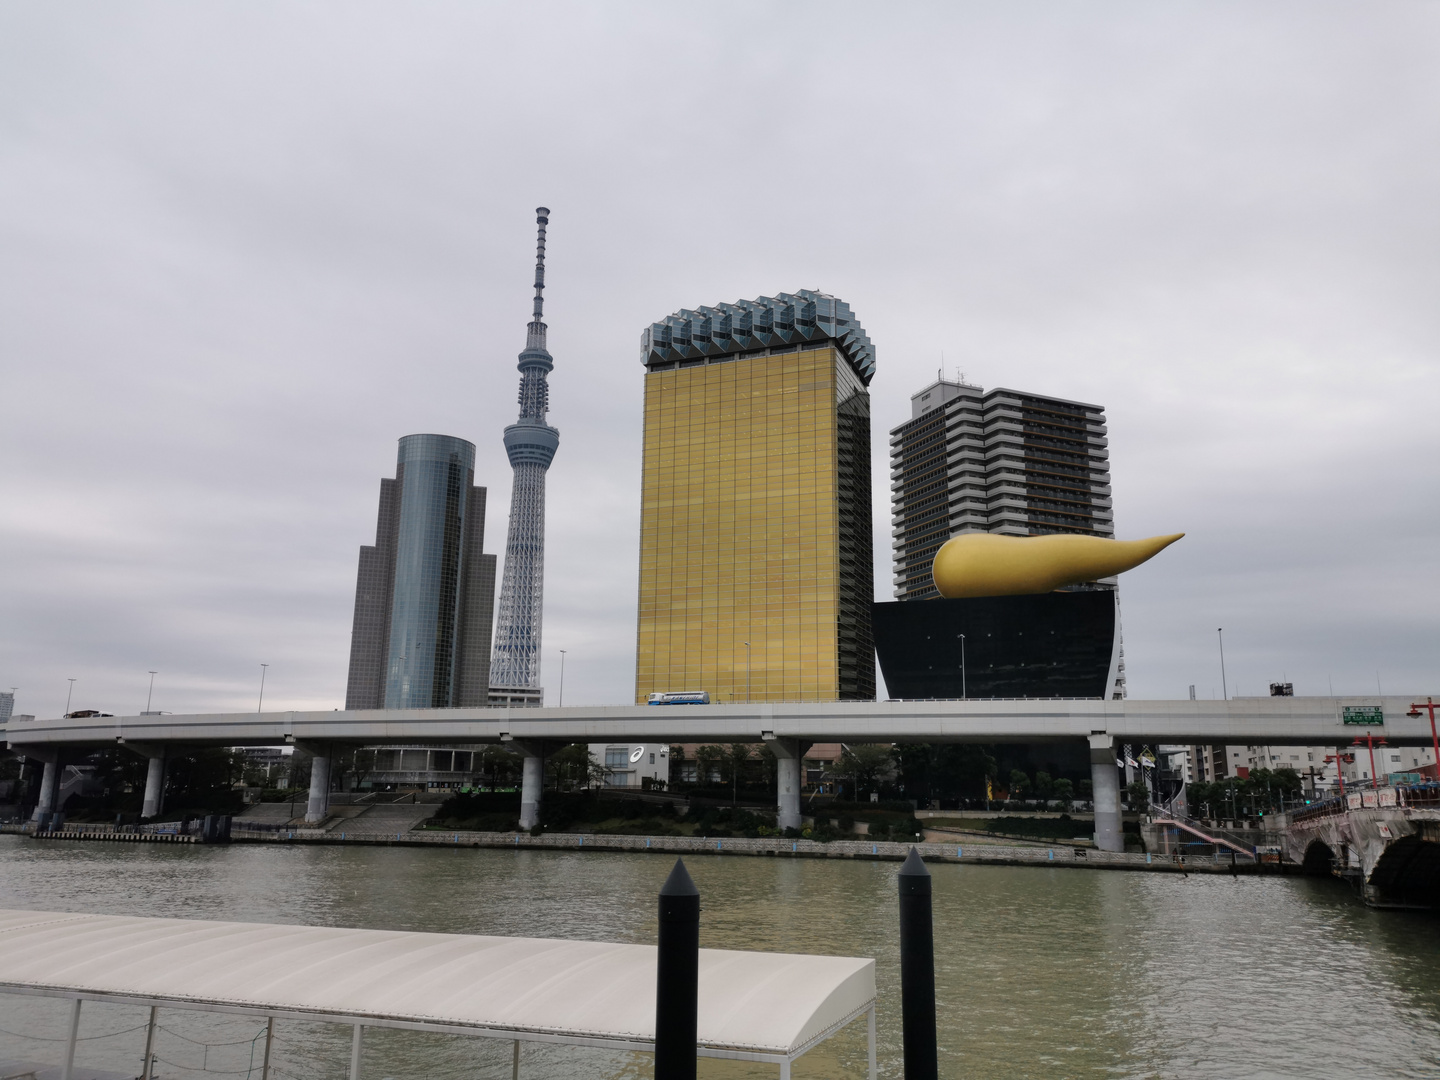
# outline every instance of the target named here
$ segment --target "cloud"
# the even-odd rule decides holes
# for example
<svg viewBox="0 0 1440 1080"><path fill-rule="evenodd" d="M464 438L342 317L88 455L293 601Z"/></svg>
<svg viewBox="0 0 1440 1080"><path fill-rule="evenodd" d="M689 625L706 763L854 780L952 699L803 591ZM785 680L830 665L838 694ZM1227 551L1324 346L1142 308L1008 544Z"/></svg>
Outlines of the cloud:
<svg viewBox="0 0 1440 1080"><path fill-rule="evenodd" d="M1427 691L1436 674L1436 424L1440 76L1430 51L1440 14L1426 7L1101 4L1080 9L914 4L902 14L855 5L474 5L421 4L10 6L0 12L0 449L0 683L20 685L18 711L57 715L73 675L77 707L136 711L155 667L157 709L203 711L254 707L262 662L270 664L265 700L280 709L342 705L357 547L373 538L376 492L402 434L439 430L477 443L477 481L491 487L489 549L501 550L510 479L499 431L514 418L536 204L552 208L547 308L560 450L549 476L545 681L565 647L567 703L628 701L633 685L642 326L678 308L815 286L849 300L878 346L873 398L878 588L889 582L886 434L941 361L981 382L1100 402L1109 409L1117 527L1125 537L1185 529L1189 537L1121 586L1132 694L1179 697L1218 668L1213 629L1226 626L1228 668L1248 693L1286 672L1301 692L1368 691L1378 667L1388 691Z"/></svg>

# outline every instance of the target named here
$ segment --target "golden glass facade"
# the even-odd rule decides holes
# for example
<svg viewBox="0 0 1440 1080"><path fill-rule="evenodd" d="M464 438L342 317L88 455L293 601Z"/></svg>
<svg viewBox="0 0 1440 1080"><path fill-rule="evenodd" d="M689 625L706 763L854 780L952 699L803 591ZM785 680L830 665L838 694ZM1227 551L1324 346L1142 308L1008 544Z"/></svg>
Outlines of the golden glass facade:
<svg viewBox="0 0 1440 1080"><path fill-rule="evenodd" d="M728 358L646 373L636 701L644 703L650 693L706 689L714 702L874 699L875 688L869 605L873 599L868 392L843 355L833 347L804 345L797 351L745 359Z"/></svg>

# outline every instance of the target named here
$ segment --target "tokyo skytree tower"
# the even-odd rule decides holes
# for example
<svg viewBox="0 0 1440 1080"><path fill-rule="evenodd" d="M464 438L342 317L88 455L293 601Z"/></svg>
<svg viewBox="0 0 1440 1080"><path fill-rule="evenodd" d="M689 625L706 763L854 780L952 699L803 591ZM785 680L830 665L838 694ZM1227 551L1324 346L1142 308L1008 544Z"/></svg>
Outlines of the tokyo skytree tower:
<svg viewBox="0 0 1440 1080"><path fill-rule="evenodd" d="M547 424L548 398L547 374L553 369L553 360L546 348L546 324L542 321L546 230L549 210L541 206L537 212L538 235L533 317L528 326L525 350L519 354L518 368L521 373L519 395L520 415L518 421L504 430L504 443L513 471L512 499L490 674L491 686L537 688L539 684L543 602L545 497L545 476L558 446L559 432Z"/></svg>

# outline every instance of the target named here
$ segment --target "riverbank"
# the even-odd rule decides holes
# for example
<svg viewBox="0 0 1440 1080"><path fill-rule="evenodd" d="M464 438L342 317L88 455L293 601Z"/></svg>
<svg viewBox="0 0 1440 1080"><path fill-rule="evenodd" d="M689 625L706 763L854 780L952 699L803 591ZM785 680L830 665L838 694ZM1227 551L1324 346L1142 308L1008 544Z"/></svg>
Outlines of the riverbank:
<svg viewBox="0 0 1440 1080"><path fill-rule="evenodd" d="M908 853L911 843L861 840L821 842L775 838L723 838L660 836L656 837L555 832L533 836L527 833L423 830L389 833L289 829L264 832L236 829L231 835L233 843L497 848L671 854L706 854L778 858L901 861ZM1228 857L1187 857L1105 852L1089 847L1060 844L1045 846L924 842L913 845L927 861L969 864L1038 865L1176 873L1255 873L1258 867L1248 864L1233 865Z"/></svg>
<svg viewBox="0 0 1440 1080"><path fill-rule="evenodd" d="M1034 866L1038 865L1174 873L1247 874L1280 870L1231 860L1228 854L1213 856L1155 855L1135 852L1113 853L1078 844L998 843L988 836L954 839L937 837L928 829L925 843L858 840L824 842L775 838L651 836L553 832L535 836L522 832L449 831L429 829L387 832L282 827L268 830L232 829L230 843L475 848L724 855L779 858L902 861L913 845L928 862ZM7 826L3 831L23 834L41 841L141 841L196 842L197 837L114 832L98 828L33 834L21 827Z"/></svg>

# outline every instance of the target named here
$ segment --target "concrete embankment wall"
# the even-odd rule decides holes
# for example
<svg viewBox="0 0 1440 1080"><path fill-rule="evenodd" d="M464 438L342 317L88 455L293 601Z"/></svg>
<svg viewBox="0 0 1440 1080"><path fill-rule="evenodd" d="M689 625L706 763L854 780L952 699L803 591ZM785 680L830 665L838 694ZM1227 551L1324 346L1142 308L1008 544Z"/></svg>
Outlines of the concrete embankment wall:
<svg viewBox="0 0 1440 1080"><path fill-rule="evenodd" d="M656 837L553 833L532 836L522 833L416 831L387 833L310 830L251 832L236 829L231 836L235 842L387 845L644 852L663 854L706 854L768 857L903 860L912 845L907 843L863 840L822 842L773 838ZM963 843L923 843L915 845L926 860L975 864L1041 865L1165 872L1232 872L1230 859L1176 859L1139 853L1112 853L1074 846L1026 847L985 844L967 845ZM1253 873L1253 867L1241 864L1233 872Z"/></svg>

